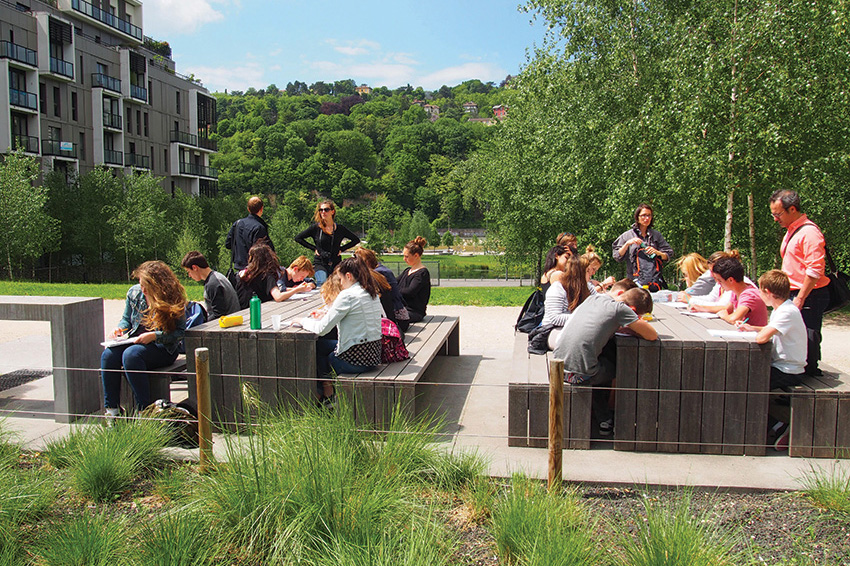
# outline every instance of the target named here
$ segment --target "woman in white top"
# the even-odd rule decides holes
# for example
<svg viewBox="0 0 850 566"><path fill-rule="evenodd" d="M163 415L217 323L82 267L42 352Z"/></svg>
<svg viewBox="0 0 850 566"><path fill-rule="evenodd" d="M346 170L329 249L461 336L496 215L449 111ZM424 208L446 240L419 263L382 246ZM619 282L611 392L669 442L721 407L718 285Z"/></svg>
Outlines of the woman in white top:
<svg viewBox="0 0 850 566"><path fill-rule="evenodd" d="M567 262L563 275L557 282L553 281L545 295L544 308L544 317L540 326L552 325L556 326L549 335L548 341L550 349L553 349L562 328L566 323L570 315L590 294L585 273L582 269L580 258L573 254Z"/></svg>
<svg viewBox="0 0 850 566"><path fill-rule="evenodd" d="M338 374L356 374L375 368L381 361L381 324L382 310L378 294L378 287L369 269L362 260L355 256L342 261L337 268L341 290L327 311L319 318L305 318L300 321L304 329L323 336L336 327L338 331L338 340L319 338L316 346L318 375L320 379L331 379ZM333 403L333 385L331 381L321 381L320 385L322 390L320 402Z"/></svg>

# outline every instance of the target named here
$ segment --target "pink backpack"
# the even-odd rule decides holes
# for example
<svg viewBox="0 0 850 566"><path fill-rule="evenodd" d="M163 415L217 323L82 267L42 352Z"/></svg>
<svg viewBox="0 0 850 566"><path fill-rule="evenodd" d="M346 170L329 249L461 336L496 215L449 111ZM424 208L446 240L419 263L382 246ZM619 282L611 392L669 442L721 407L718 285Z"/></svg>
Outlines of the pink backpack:
<svg viewBox="0 0 850 566"><path fill-rule="evenodd" d="M381 342L382 347L381 358L381 363L390 363L397 362L409 359L410 355L403 342L400 331L395 323L388 319L382 317L381 322L382 335Z"/></svg>

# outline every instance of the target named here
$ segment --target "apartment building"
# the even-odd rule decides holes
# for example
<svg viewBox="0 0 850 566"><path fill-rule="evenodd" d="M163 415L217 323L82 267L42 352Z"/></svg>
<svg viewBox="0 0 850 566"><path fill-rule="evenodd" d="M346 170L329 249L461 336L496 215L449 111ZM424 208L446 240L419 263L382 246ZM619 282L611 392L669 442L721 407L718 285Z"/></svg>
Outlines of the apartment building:
<svg viewBox="0 0 850 566"><path fill-rule="evenodd" d="M143 35L143 8L141 0L17 0L0 0L0 154L19 148L27 154L41 157L43 172L55 170L83 174L100 165L127 173L141 169L163 178L163 188L172 194L179 190L192 195L217 193L218 171L210 165L210 156L216 152L216 142L209 137L216 131L216 100L197 80L177 74L168 46Z"/></svg>

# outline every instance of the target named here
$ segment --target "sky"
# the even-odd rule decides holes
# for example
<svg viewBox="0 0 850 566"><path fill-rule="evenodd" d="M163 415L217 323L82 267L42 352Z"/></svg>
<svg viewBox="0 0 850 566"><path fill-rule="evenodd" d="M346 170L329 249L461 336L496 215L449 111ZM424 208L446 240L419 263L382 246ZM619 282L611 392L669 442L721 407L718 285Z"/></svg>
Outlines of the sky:
<svg viewBox="0 0 850 566"><path fill-rule="evenodd" d="M352 79L358 84L395 88L409 84L433 91L444 85L453 86L470 79L499 83L508 75L516 75L526 63L527 53L543 40L546 27L531 14L518 12L519 0L363 0L345 3L335 0L143 0L143 34L170 43L178 73L197 77L211 91L260 89L274 83L279 89L296 80L307 83Z"/></svg>

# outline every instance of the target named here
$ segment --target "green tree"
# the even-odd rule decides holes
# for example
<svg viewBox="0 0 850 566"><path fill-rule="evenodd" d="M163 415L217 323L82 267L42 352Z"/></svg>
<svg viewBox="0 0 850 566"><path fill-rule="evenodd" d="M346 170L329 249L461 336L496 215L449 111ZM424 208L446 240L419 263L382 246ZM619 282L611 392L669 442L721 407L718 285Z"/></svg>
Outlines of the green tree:
<svg viewBox="0 0 850 566"><path fill-rule="evenodd" d="M45 213L45 209L48 199L48 190L43 186L38 186L34 184L38 174L38 163L36 159L26 156L19 152L14 152L6 155L0 166L0 245L10 280L14 278L14 267L24 260L34 260L44 253L58 247L59 229L59 222Z"/></svg>
<svg viewBox="0 0 850 566"><path fill-rule="evenodd" d="M169 250L168 240L174 231L167 218L168 198L159 184L159 180L148 174L128 175L123 178L124 190L123 198L115 204L108 207L111 214L109 221L113 228L118 249L124 252L126 274L129 281L131 270L131 261L155 259Z"/></svg>

